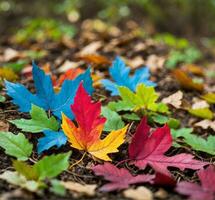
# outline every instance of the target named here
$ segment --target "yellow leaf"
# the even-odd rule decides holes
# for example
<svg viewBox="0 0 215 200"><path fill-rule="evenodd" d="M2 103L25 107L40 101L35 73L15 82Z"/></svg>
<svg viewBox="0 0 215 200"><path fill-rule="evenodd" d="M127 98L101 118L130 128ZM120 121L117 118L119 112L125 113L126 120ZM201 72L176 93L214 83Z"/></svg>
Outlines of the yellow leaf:
<svg viewBox="0 0 215 200"><path fill-rule="evenodd" d="M214 104L215 104L215 93L208 93L204 95L201 97L209 103Z"/></svg>
<svg viewBox="0 0 215 200"><path fill-rule="evenodd" d="M9 81L13 81L18 79L18 77L13 70L9 68L4 67L0 69L0 79L7 79Z"/></svg>
<svg viewBox="0 0 215 200"><path fill-rule="evenodd" d="M205 108L190 109L188 111L189 113L195 116L205 119L211 119L213 118L213 114L211 110L209 108L205 107Z"/></svg>
<svg viewBox="0 0 215 200"><path fill-rule="evenodd" d="M106 154L118 152L118 149L117 149L124 141L125 134L127 130L128 126L128 125L123 128L118 130L116 130L112 131L105 139L101 140L98 141L93 144L89 147L88 152L92 155L100 159L107 161L111 161L110 157Z"/></svg>

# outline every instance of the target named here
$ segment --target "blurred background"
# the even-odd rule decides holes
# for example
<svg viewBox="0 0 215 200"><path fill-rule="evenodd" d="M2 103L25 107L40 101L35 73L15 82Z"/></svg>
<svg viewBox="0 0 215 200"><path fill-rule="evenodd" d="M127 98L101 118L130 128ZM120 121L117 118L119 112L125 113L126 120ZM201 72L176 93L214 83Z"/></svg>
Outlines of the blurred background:
<svg viewBox="0 0 215 200"><path fill-rule="evenodd" d="M19 72L26 64L30 64L32 60L38 60L43 64L51 62L60 67L65 60L74 61L86 59L83 55L88 54L100 54L106 56L111 59L118 55L133 61L130 65L136 67L143 65L163 65L169 69L173 69L184 64L198 64L205 65L215 60L215 24L215 0L37 0L33 1L27 0L0 0L0 66L14 69ZM86 60L91 64L99 61L95 57L91 57ZM207 73L211 76L215 77L214 68Z"/></svg>
<svg viewBox="0 0 215 200"><path fill-rule="evenodd" d="M38 0L34 1L26 0L0 0L0 34L11 34L16 32L18 28L31 25L31 29L35 28L39 24L43 23L43 26L59 26L60 23L72 24L77 27L80 22L86 19L100 19L109 24L119 25L122 29L124 26L124 22L129 19L135 21L148 32L153 34L159 32L166 32L183 37L213 37L215 32L215 27L214 23L215 19L215 0L131 0L61 0ZM65 25L62 29L65 31L71 32L70 28ZM49 25L45 24L48 18L52 19ZM29 20L33 20L30 23Z"/></svg>

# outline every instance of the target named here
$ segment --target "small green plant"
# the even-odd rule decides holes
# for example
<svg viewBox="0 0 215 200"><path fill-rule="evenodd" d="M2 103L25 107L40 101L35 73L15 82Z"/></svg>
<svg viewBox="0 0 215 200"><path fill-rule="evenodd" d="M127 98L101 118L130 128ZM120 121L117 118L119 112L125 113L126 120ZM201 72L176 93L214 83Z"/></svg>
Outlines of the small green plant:
<svg viewBox="0 0 215 200"><path fill-rule="evenodd" d="M14 36L13 39L14 37L15 42L20 43L27 41L31 41L31 40L43 42L47 40L50 40L57 41L61 39L65 36L71 38L75 35L76 31L75 27L71 24L69 25L57 20L51 19L35 18L37 19L33 19L25 21L24 24L23 28L18 31Z"/></svg>

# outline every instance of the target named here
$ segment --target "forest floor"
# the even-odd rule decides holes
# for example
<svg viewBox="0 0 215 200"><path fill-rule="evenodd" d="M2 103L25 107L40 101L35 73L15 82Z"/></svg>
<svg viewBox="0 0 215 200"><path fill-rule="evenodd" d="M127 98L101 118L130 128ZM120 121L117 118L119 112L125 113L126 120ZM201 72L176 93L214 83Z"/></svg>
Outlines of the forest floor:
<svg viewBox="0 0 215 200"><path fill-rule="evenodd" d="M177 63L177 68L184 71L193 78L200 79L205 89L200 91L188 86L186 80L175 80L177 79L172 70L165 67L165 63L169 57L169 53L172 47L156 41L151 36L143 36L135 23L129 22L126 30L121 30L114 27L103 30L97 30L90 25L85 23L74 39L68 39L64 38L60 41L27 41L21 44L12 43L10 38L5 37L0 46L0 62L2 67L7 63L11 62L16 63L21 60L27 60L26 66L23 71L18 73L15 81L23 84L32 91L34 91L33 83L30 69L31 63L31 59L26 55L26 51L41 51L45 52L43 56L35 59L36 63L48 73L51 73L55 80L66 71L67 67L80 68L84 70L91 64L91 72L94 77L94 86L96 89L92 96L95 101L101 101L103 106L109 102L121 98L110 96L110 93L105 90L98 81L108 77L108 69L115 57L119 56L123 58L132 71L144 65L148 66L151 72L151 80L157 84L156 89L160 96L159 101L181 90L183 94L183 99L179 108L170 105L171 117L180 121L180 128L184 127L193 128L193 132L197 135L206 138L210 135L215 135L215 129L194 126L203 119L192 115L187 110L188 107L192 107L193 104L202 101L201 96L206 93L211 92L215 92L215 77L209 75L215 71L215 56L213 50L202 47L199 45L203 55L199 61L192 63L194 67L187 67L191 64L181 63ZM0 180L0 193L1 199L75 199L78 195L78 199L101 199L105 200L126 199L122 192L114 192L104 193L97 191L95 195L91 197L74 194L74 192L68 192L65 197L57 196L47 189L43 195L28 192L17 187ZM105 183L103 179L94 175L90 168L96 161L87 156L84 160L70 170L64 171L59 177L60 180L89 184L95 184L99 187ZM9 131L15 133L21 132L16 126L8 122L10 120L25 118L29 118L29 114L19 112L17 108L11 101L3 87L1 94L6 97L6 101L0 104L0 125L1 131ZM199 160L209 162L213 164L215 160L214 156L204 152L193 149L188 144L184 144L179 148L171 148L166 154L170 156L180 153L189 153L193 155ZM181 200L186 198L176 193L172 187L153 186L149 184L143 184L154 193L154 199ZM176 181L183 180L194 182L198 179L196 173L192 170L186 169L183 172L175 168L170 168L172 175ZM0 174L7 170L12 169L12 164L11 157L5 154L4 150L0 148ZM119 147L119 152L111 155L114 164L128 157L127 154L128 142ZM32 156L36 161L41 157L36 150L36 141L43 134L25 133L25 135L34 145L34 151ZM72 150L68 143L65 146L58 149L53 148L49 151L45 151L42 156ZM130 170L134 175L143 172L136 167L124 163L119 166L124 167ZM129 130L127 141L137 127L138 121L133 122L125 120L126 123L131 123ZM71 163L81 158L81 153L77 150L73 149ZM210 109L214 114L215 108L213 104L210 104ZM99 55L104 57L97 57L94 55ZM8 50L13 48L14 52ZM156 193L159 190L162 194ZM154 126L160 126L155 123ZM147 168L146 171L152 171Z"/></svg>

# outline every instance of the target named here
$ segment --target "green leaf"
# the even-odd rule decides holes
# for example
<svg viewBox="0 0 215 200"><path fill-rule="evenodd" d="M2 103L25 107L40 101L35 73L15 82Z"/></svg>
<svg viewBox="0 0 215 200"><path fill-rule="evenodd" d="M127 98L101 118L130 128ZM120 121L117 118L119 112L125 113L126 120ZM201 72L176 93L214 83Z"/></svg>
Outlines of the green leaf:
<svg viewBox="0 0 215 200"><path fill-rule="evenodd" d="M174 128L175 129L179 128L180 124L180 121L176 119L172 118L169 118L168 122L167 123L170 128Z"/></svg>
<svg viewBox="0 0 215 200"><path fill-rule="evenodd" d="M133 109L133 105L128 102L124 101L120 101L116 102L109 102L107 106L108 108L112 110L117 112L120 111L131 111Z"/></svg>
<svg viewBox="0 0 215 200"><path fill-rule="evenodd" d="M140 110L146 110L163 113L168 113L168 108L165 104L161 103L157 103L157 101L159 97L157 93L155 91L153 87L149 87L144 85L145 84L140 84L137 86L136 93L134 93L129 89L126 87L119 87L119 92L122 99L122 101L118 101L118 102L114 104L114 103L108 105L108 107L112 109L113 108L117 109L118 111L123 110L128 110L127 107L135 111ZM118 105L122 109L117 108ZM126 109L123 108L124 105L126 107Z"/></svg>
<svg viewBox="0 0 215 200"><path fill-rule="evenodd" d="M48 118L46 112L41 108L37 106L33 105L30 113L32 119L28 120L24 119L14 120L9 121L14 124L20 129L23 131L28 132L34 133L41 132L44 130L50 129L48 130L58 131L59 127L59 124L53 115L51 118Z"/></svg>
<svg viewBox="0 0 215 200"><path fill-rule="evenodd" d="M189 113L197 117L199 117L205 119L212 119L213 117L213 113L209 108L205 107L206 108L191 109L188 110Z"/></svg>
<svg viewBox="0 0 215 200"><path fill-rule="evenodd" d="M61 196L65 196L66 192L66 190L64 186L63 186L59 180L55 179L51 180L51 186L50 191L51 191L56 194Z"/></svg>
<svg viewBox="0 0 215 200"><path fill-rule="evenodd" d="M178 137L182 137L184 142L185 143L192 147L192 149L199 151L205 152L212 155L215 155L215 136L210 135L207 139L203 139L202 137L197 136L193 134L190 133L192 133L192 129L190 128L181 128L183 129L175 130L171 130L171 134L172 133L174 139L177 139Z"/></svg>
<svg viewBox="0 0 215 200"><path fill-rule="evenodd" d="M28 165L28 164L22 161L14 160L13 161L13 166L17 172L23 175L28 180L38 180L39 177L37 172L33 167L32 165Z"/></svg>
<svg viewBox="0 0 215 200"><path fill-rule="evenodd" d="M182 137L186 138L186 136L191 134L193 130L192 128L182 128L177 130L171 129L171 135L172 135L174 139L176 139L180 137Z"/></svg>
<svg viewBox="0 0 215 200"><path fill-rule="evenodd" d="M40 180L43 180L47 178L51 178L55 177L61 173L62 171L66 170L69 166L69 158L71 154L71 152L67 152L69 153L65 153L54 155L44 157L43 159L39 161L34 165L34 169L36 170Z"/></svg>
<svg viewBox="0 0 215 200"><path fill-rule="evenodd" d="M4 96L0 95L0 103L1 103L5 102L6 98Z"/></svg>
<svg viewBox="0 0 215 200"><path fill-rule="evenodd" d="M164 124L168 122L169 118L163 115L157 114L155 113L152 117L153 121L160 124Z"/></svg>
<svg viewBox="0 0 215 200"><path fill-rule="evenodd" d="M28 139L21 133L20 133L16 135L10 132L0 132L0 146L5 149L6 154L16 157L19 160L27 160L30 155L31 155L33 147L33 145L29 143Z"/></svg>
<svg viewBox="0 0 215 200"><path fill-rule="evenodd" d="M21 72L22 69L27 65L28 61L24 60L19 60L15 62L7 63L5 65L6 67L11 69L15 72L17 73Z"/></svg>
<svg viewBox="0 0 215 200"><path fill-rule="evenodd" d="M0 179L4 180L11 184L21 187L28 190L32 192L34 192L38 191L41 185L39 182L33 181L32 180L30 181L28 180L22 175L17 172L10 171L6 171L2 174L0 174Z"/></svg>
<svg viewBox="0 0 215 200"><path fill-rule="evenodd" d="M133 113L128 113L121 116L124 118L130 120L138 120L136 121L140 120L140 118L137 114Z"/></svg>
<svg viewBox="0 0 215 200"><path fill-rule="evenodd" d="M105 131L109 131L116 130L123 128L125 124L124 123L122 120L121 116L117 113L118 112L113 111L107 107L102 107L102 113L101 111L102 115L108 120L106 122L103 130Z"/></svg>

